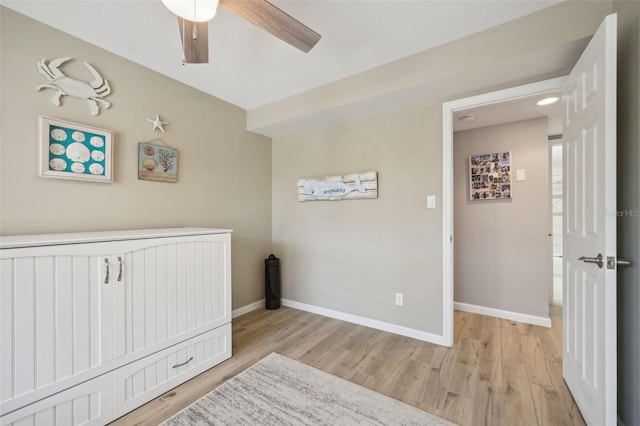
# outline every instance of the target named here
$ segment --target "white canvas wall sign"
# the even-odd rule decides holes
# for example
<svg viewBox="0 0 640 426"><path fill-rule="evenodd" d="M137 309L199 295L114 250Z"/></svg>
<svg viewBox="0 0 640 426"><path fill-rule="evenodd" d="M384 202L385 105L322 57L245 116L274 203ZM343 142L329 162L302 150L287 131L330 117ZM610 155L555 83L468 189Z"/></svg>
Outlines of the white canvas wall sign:
<svg viewBox="0 0 640 426"><path fill-rule="evenodd" d="M347 174L348 175L329 176L322 178L316 178L300 179L297 181L298 197L298 201L317 201L319 200L332 201L352 199L374 199L378 197L377 186L378 186L376 170L371 172Z"/></svg>
<svg viewBox="0 0 640 426"><path fill-rule="evenodd" d="M508 152L499 152L469 156L469 163L470 191L470 200L507 199L512 199L511 174L511 166L512 154L509 150Z"/></svg>
<svg viewBox="0 0 640 426"><path fill-rule="evenodd" d="M51 100L54 105L61 106L61 96L70 96L85 100L91 106L91 113L94 117L100 113L99 103L107 110L111 105L109 101L102 99L111 93L111 89L108 81L103 78L93 66L84 61L84 65L94 79L87 82L66 76L60 69L63 64L72 59L67 57L65 58L59 58L48 61L43 59L37 63L37 71L46 78L47 83L38 86L36 90L51 89L55 91Z"/></svg>

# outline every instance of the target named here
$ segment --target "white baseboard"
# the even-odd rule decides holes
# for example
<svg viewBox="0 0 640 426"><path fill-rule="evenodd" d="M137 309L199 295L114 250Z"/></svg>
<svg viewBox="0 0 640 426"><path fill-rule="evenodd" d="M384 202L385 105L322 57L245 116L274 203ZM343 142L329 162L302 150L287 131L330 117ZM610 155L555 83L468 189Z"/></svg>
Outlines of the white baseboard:
<svg viewBox="0 0 640 426"><path fill-rule="evenodd" d="M263 299L258 301L242 307L236 309L232 311L232 319L250 312L261 308L265 307L265 299Z"/></svg>
<svg viewBox="0 0 640 426"><path fill-rule="evenodd" d="M550 318L541 317L535 316L492 308L458 302L454 302L454 309L460 311L478 314L510 320L544 327L551 328L551 322Z"/></svg>
<svg viewBox="0 0 640 426"><path fill-rule="evenodd" d="M445 340L442 336L419 330L354 315L329 309L285 299L282 299L282 305L332 318L341 320L400 335L431 343L437 344L443 346L447 346Z"/></svg>
<svg viewBox="0 0 640 426"><path fill-rule="evenodd" d="M345 321L404 336L444 346L447 346L443 336L427 332L346 313L286 299L282 299L282 305L309 312ZM495 317L550 328L551 324L550 318L539 317L535 316L458 302L454 302L454 309L461 311ZM258 301L236 309L232 311L232 319L255 310L263 308L265 304L265 300L263 299Z"/></svg>

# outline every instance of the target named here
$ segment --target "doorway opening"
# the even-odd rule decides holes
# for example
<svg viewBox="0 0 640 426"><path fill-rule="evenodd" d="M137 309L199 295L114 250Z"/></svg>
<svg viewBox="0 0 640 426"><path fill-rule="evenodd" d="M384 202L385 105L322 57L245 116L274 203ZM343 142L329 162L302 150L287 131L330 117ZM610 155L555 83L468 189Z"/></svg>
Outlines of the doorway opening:
<svg viewBox="0 0 640 426"><path fill-rule="evenodd" d="M449 347L453 345L454 319L453 313L454 309L454 245L454 165L453 148L454 116L462 114L468 115L473 108L493 107L506 102L512 103L522 99L560 91L567 77L561 77L553 79L448 102L443 103L443 248L443 339ZM506 313L508 317L502 312L493 312L489 309L491 315L538 325L551 326L548 318L541 323L539 317L525 315L509 316L510 312ZM508 122L518 121L518 118L511 118L501 117ZM516 108L507 108L506 114L513 112ZM550 272L548 279L550 284L552 278ZM551 233L551 219L548 232ZM560 123L563 121L558 117Z"/></svg>
<svg viewBox="0 0 640 426"><path fill-rule="evenodd" d="M551 89L561 89L563 94L563 150L564 204L563 219L565 231L563 237L564 289L562 375L587 424L616 424L617 402L616 287L617 271L616 240L616 189L616 55L617 14L611 14L606 17L567 77L552 84L548 81L443 104L443 242L443 300L443 331L453 337L453 230L452 113L476 105L489 104Z"/></svg>

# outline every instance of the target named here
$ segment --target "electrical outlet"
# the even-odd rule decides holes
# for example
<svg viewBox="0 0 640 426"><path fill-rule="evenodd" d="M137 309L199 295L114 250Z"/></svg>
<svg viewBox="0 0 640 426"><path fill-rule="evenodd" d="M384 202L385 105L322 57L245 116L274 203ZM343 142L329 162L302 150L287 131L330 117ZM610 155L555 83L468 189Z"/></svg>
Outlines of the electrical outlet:
<svg viewBox="0 0 640 426"><path fill-rule="evenodd" d="M403 293L395 293L395 304L399 306L403 306Z"/></svg>

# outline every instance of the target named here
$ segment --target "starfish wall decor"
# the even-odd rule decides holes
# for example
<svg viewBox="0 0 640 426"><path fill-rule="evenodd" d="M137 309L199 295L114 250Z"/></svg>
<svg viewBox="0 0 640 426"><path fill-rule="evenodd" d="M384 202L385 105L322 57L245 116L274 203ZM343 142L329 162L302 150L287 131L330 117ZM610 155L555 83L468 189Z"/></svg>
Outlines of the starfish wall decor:
<svg viewBox="0 0 640 426"><path fill-rule="evenodd" d="M168 122L164 122L160 120L159 114L156 114L155 119L147 118L147 122L148 120L153 126L152 130L155 130L160 131L164 133L165 131L163 127L163 125L165 125L169 124Z"/></svg>

